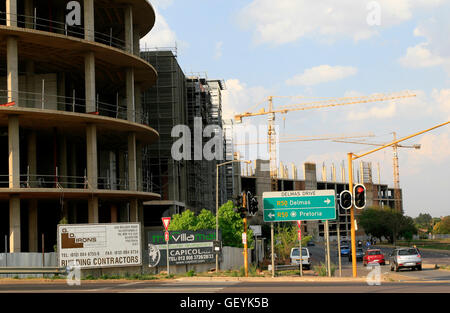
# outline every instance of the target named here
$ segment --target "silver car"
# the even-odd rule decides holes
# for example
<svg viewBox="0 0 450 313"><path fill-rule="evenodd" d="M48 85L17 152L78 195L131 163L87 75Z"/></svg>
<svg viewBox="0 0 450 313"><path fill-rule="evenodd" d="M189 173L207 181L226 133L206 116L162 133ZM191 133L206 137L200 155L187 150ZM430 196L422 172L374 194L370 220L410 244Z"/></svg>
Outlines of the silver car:
<svg viewBox="0 0 450 313"><path fill-rule="evenodd" d="M422 258L419 252L416 248L413 247L409 248L397 248L391 253L389 258L390 262L390 267L391 271L395 271L398 272L402 268L411 268L412 270L416 269L418 270L422 270Z"/></svg>

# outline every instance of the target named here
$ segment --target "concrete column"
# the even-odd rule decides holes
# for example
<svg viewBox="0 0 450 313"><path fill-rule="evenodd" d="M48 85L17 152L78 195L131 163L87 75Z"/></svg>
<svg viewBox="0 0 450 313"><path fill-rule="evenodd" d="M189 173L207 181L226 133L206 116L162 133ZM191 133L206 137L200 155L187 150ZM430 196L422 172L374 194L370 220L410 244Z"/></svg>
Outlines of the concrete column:
<svg viewBox="0 0 450 313"><path fill-rule="evenodd" d="M127 112L127 120L133 122L137 121L136 120L135 107L135 92L134 73L134 69L132 68L127 68L126 73L126 90Z"/></svg>
<svg viewBox="0 0 450 313"><path fill-rule="evenodd" d="M9 26L13 26L17 27L17 0L6 0L6 25Z"/></svg>
<svg viewBox="0 0 450 313"><path fill-rule="evenodd" d="M129 222L138 222L139 220L139 204L137 199L131 199L130 202L130 211Z"/></svg>
<svg viewBox="0 0 450 313"><path fill-rule="evenodd" d="M95 56L94 52L87 52L85 55L85 88L86 110L87 113L96 111L96 96L95 73Z"/></svg>
<svg viewBox="0 0 450 313"><path fill-rule="evenodd" d="M134 133L129 133L128 138L128 175L129 187L128 189L133 191L137 190L137 176L136 155L136 134Z"/></svg>
<svg viewBox="0 0 450 313"><path fill-rule="evenodd" d="M36 133L37 132L32 130L28 133L27 148L27 159L29 177L30 183L30 187L34 187L36 186L37 176L36 178L37 172L36 145L37 138Z"/></svg>
<svg viewBox="0 0 450 313"><path fill-rule="evenodd" d="M139 27L138 25L134 25L133 28L133 54L139 57L140 55L140 40L141 36L140 32Z"/></svg>
<svg viewBox="0 0 450 313"><path fill-rule="evenodd" d="M33 0L25 0L24 3L24 7L25 23L25 27L28 28L33 28L33 19L34 13Z"/></svg>
<svg viewBox="0 0 450 313"><path fill-rule="evenodd" d="M7 80L8 98L8 102L15 101L17 106L19 106L19 100L18 93L19 87L18 76L19 78L18 71L18 42L16 37L6 37L7 58Z"/></svg>
<svg viewBox="0 0 450 313"><path fill-rule="evenodd" d="M28 216L29 242L29 252L38 252L38 219L37 200L32 198L29 202L28 212Z"/></svg>
<svg viewBox="0 0 450 313"><path fill-rule="evenodd" d="M94 41L95 37L94 33L95 29L94 25L94 0L84 0L84 24L85 36L85 40Z"/></svg>
<svg viewBox="0 0 450 313"><path fill-rule="evenodd" d="M133 9L131 5L129 5L125 7L124 12L124 17L125 37L125 50L128 52L132 54L134 49L134 45L133 43L134 39L133 22Z"/></svg>
<svg viewBox="0 0 450 313"><path fill-rule="evenodd" d="M135 122L140 123L142 123L142 108L141 89L141 85L139 84L135 84L134 89L134 94L135 116Z"/></svg>
<svg viewBox="0 0 450 313"><path fill-rule="evenodd" d="M21 236L20 213L20 198L16 195L12 195L9 200L10 216L10 253L21 252Z"/></svg>
<svg viewBox="0 0 450 313"><path fill-rule="evenodd" d="M97 223L99 222L98 203L98 199L97 197L93 197L88 199L88 222L91 223Z"/></svg>
<svg viewBox="0 0 450 313"><path fill-rule="evenodd" d="M89 188L93 189L97 189L98 182L97 153L97 139L96 124L88 124L86 127L86 135L87 167L87 177L89 184Z"/></svg>
<svg viewBox="0 0 450 313"><path fill-rule="evenodd" d="M20 188L20 165L19 128L19 120L18 116L14 115L10 115L8 118L8 135L9 157L9 188Z"/></svg>

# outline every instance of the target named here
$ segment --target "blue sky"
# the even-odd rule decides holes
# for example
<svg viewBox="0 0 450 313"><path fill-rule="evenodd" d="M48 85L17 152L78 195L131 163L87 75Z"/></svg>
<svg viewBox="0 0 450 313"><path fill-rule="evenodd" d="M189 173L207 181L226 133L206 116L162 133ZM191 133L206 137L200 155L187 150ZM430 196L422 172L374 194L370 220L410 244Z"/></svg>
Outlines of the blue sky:
<svg viewBox="0 0 450 313"><path fill-rule="evenodd" d="M400 138L450 120L450 42L447 37L450 32L450 0L387 0L369 1L361 0L319 1L297 0L159 0L151 2L157 12L156 26L141 42L142 47L175 47L175 41L178 48L178 60L185 73L206 72L209 78L225 79L227 87L223 99L223 109L226 116L244 112L269 96L345 97L408 91L418 96L409 99L352 105L336 108L291 112L285 115L285 122L277 115L281 135L313 136L337 134L361 134L374 133L377 137L367 139L374 142L388 142L392 137L391 132L395 131ZM449 215L450 209L445 194L436 195L436 186L442 190L450 191L450 126L446 126L404 143L408 144L421 143L421 150L403 149L399 150L400 184L403 190L405 214L415 217L423 211L435 216ZM279 160L286 164L295 163L299 169L298 174L301 178L303 161L316 161L319 175L325 162L329 179L332 162L338 169L347 152L360 152L370 150L369 146L325 142L300 142L293 144L280 144ZM393 186L392 169L392 149L388 148L363 159L372 163L375 183L377 163L381 168L381 182ZM286 98L275 98L275 106L299 102ZM245 123L266 124L266 118L253 118Z"/></svg>

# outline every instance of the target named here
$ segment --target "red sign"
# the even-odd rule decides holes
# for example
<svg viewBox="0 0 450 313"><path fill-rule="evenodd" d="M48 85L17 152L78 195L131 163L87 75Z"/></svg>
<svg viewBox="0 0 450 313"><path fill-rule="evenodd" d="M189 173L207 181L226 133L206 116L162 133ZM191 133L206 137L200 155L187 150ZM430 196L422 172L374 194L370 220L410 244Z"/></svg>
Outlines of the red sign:
<svg viewBox="0 0 450 313"><path fill-rule="evenodd" d="M168 242L169 242L169 233L167 230L165 233L165 241Z"/></svg>
<svg viewBox="0 0 450 313"><path fill-rule="evenodd" d="M166 231L167 231L170 223L171 217L162 217L162 221Z"/></svg>

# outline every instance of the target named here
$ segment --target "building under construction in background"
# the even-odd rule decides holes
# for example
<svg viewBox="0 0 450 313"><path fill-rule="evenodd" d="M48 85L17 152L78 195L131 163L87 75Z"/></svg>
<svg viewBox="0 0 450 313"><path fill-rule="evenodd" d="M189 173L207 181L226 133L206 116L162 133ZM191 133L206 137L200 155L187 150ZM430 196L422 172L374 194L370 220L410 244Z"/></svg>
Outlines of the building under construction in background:
<svg viewBox="0 0 450 313"><path fill-rule="evenodd" d="M144 206L152 207L151 216L146 214L146 226L161 226L160 218L164 215L171 215L187 209L198 211L205 208L215 211L216 191L216 165L226 158L226 144L222 132L222 97L221 92L226 88L223 80L209 80L205 74L192 74L186 77L177 61L176 51L168 50L150 50L141 52L141 57L153 65L158 72L159 77L155 85L142 95L142 100L148 110L146 114L154 127L160 133L160 141L144 150L144 175L148 175L157 193L161 195L161 200L147 201ZM189 154L190 160L173 160L172 155L172 147L175 142L180 139L181 134L176 133L172 138L172 128L178 125L188 126L190 134L190 149ZM203 130L208 130L212 136L220 135L221 155L220 160L206 160L203 154L203 147L210 137L203 137ZM220 167L219 194L220 202L226 197L228 182L232 179L233 171L229 171L224 167ZM203 138L200 145L196 145L199 138Z"/></svg>
<svg viewBox="0 0 450 313"><path fill-rule="evenodd" d="M340 181L337 180L336 169L334 165L331 168L331 174L328 178L325 165L322 166L321 174L318 179L317 167L315 163L307 162L303 164L303 178L299 178L298 172L296 166L292 165L291 175L289 175L289 168L281 163L278 170L277 191L306 190L335 190L336 195L349 188L348 182L345 177L345 168L341 166L341 177ZM401 188L397 191L386 184L380 184L380 179L378 178L377 183L373 183L372 167L371 163L361 162L359 168L354 172L355 183L361 183L365 185L366 189L366 207L377 207L382 208L386 207L402 209L402 195ZM242 190L249 191L258 196L259 208L258 216L250 221L251 224L263 224L263 217L262 194L271 190L271 181L268 160L256 160L255 167L247 170L243 169L241 180L241 186ZM330 236L336 236L339 222L340 237L349 239L351 227L350 220L350 211L337 207L337 221L330 221L329 227ZM302 223L304 232L317 238L324 237L324 228L323 223L315 221L307 221ZM357 236L361 236L365 233L360 228L357 232ZM362 210L356 209L356 215L360 214Z"/></svg>

